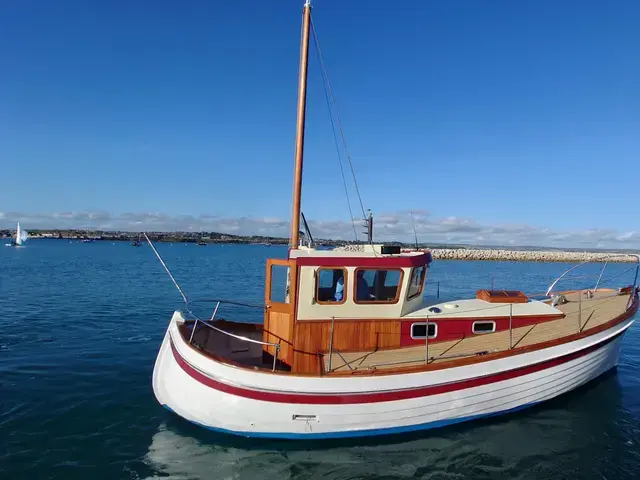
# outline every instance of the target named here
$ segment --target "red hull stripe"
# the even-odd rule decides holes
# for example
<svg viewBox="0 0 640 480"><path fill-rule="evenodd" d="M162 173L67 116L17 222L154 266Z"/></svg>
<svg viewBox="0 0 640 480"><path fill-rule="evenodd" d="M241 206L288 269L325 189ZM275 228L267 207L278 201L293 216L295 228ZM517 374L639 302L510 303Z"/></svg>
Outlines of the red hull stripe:
<svg viewBox="0 0 640 480"><path fill-rule="evenodd" d="M203 374L194 368L182 358L171 340L171 347L175 360L185 372L200 383L225 393L256 400L281 403L300 404L351 404L374 403L409 399L441 394L500 382L554 367L586 355L602 347L622 335L624 331L617 335L585 349L550 360L527 366L495 374L449 383L402 390L365 393L345 393L317 394L290 393L256 390L227 384L213 379Z"/></svg>
<svg viewBox="0 0 640 480"><path fill-rule="evenodd" d="M293 258L298 266L322 266L327 267L331 266L340 267L394 267L398 268L407 267L417 267L425 265L431 262L431 255L429 251L418 255L404 256L352 257L331 257L301 256Z"/></svg>

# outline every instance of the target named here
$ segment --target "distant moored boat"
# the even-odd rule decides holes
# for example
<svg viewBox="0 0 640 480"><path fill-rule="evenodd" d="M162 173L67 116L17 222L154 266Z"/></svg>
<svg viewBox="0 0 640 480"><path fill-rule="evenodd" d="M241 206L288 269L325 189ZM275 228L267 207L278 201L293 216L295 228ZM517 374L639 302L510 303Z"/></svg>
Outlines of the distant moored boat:
<svg viewBox="0 0 640 480"><path fill-rule="evenodd" d="M28 232L25 231L21 229L20 224L21 223L17 222L16 233L10 244L5 244L8 246L13 246L18 247L22 246L28 237Z"/></svg>

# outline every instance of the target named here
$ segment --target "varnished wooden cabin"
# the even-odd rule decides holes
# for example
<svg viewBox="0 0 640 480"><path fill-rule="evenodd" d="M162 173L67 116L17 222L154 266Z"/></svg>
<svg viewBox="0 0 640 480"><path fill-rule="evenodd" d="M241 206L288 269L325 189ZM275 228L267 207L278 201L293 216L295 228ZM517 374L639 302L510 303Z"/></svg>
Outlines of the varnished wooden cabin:
<svg viewBox="0 0 640 480"><path fill-rule="evenodd" d="M319 354L331 347L341 351L348 351L401 346L401 318L420 309L422 305L423 290L431 257L429 252L400 253L398 248L367 245L363 252L321 251L303 248L292 250L290 260L268 260L266 272L264 342L280 343L278 359L296 373L321 373ZM275 269L288 269L290 277L288 294L283 302L274 301L279 293L272 288ZM274 354L274 347L264 347L269 356Z"/></svg>

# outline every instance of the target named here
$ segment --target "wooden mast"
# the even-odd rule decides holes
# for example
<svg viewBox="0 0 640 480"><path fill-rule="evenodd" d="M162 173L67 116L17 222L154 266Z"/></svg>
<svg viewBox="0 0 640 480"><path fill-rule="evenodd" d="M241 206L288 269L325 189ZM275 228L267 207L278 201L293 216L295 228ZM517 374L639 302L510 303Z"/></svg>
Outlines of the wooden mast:
<svg viewBox="0 0 640 480"><path fill-rule="evenodd" d="M295 161L293 195L293 205L291 223L290 247L294 249L298 248L299 244L299 233L301 205L301 194L303 163L304 137L305 125L306 99L308 58L309 42L309 35L311 12L311 7L310 0L306 0L303 11L299 80L296 138L295 147Z"/></svg>

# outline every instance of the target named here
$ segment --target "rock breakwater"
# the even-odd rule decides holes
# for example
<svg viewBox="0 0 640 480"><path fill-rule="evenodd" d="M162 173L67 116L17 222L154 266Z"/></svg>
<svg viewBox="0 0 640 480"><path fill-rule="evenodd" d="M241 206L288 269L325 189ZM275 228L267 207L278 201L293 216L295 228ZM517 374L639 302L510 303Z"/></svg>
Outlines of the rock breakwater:
<svg viewBox="0 0 640 480"><path fill-rule="evenodd" d="M529 250L485 249L469 249L465 248L451 249L423 249L430 250L434 259L445 260L504 261L533 262L562 262L575 263L593 261L624 262L636 262L637 258L632 255L602 252L588 252L544 250L537 251ZM334 250L351 251L363 251L363 247L359 245L348 245L343 247L338 247ZM403 251L415 251L415 249L403 249Z"/></svg>
<svg viewBox="0 0 640 480"><path fill-rule="evenodd" d="M631 255L610 256L615 254L600 252L551 251L526 251L495 249L496 250L474 249L433 249L432 256L436 259L465 260L517 261L524 262L565 262L574 263L590 261L631 262L636 262L637 258Z"/></svg>

